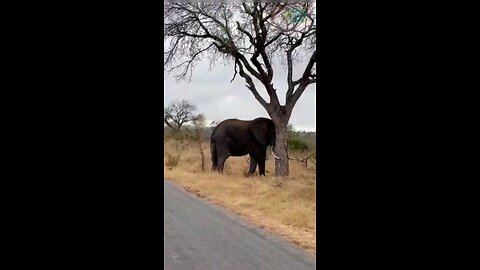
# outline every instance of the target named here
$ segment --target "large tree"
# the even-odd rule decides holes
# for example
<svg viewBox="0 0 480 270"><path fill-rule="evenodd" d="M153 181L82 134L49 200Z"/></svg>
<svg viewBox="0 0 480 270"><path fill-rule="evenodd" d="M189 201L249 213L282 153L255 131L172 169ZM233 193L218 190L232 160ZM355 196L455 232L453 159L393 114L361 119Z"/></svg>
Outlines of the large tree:
<svg viewBox="0 0 480 270"><path fill-rule="evenodd" d="M189 123L193 122L204 115L195 115L194 113L197 109L197 107L188 101L184 100L179 101L175 100L168 106L164 108L164 124L176 132L177 132L185 125Z"/></svg>
<svg viewBox="0 0 480 270"><path fill-rule="evenodd" d="M221 59L230 59L234 67L233 81L238 73L245 80L246 86L261 105L265 108L276 127L275 165L275 176L287 176L289 171L287 145L288 139L287 126L295 105L308 86L316 82L315 68L316 64L316 24L314 3L212 3L165 3L164 14L165 19L164 30L165 47L164 56L164 68L167 72L176 71L177 80L190 79L196 61L207 57L212 65ZM287 70L285 96L285 104L280 104L277 90L272 83L275 60L281 60L285 65ZM301 63L301 58L305 59L301 75L297 78L293 77L294 64ZM268 102L260 95L257 88L260 84L264 88L269 98Z"/></svg>

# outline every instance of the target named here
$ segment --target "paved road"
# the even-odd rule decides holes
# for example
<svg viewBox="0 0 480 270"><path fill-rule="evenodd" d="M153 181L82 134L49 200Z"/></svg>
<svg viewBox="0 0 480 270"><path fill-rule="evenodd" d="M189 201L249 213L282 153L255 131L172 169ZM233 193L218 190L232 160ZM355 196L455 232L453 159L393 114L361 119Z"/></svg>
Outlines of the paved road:
<svg viewBox="0 0 480 270"><path fill-rule="evenodd" d="M164 181L164 270L218 270L222 269L241 270L267 269L283 270L292 270L315 269L316 265L315 258L292 244L282 240L275 236L256 228L229 211L184 191L168 181Z"/></svg>

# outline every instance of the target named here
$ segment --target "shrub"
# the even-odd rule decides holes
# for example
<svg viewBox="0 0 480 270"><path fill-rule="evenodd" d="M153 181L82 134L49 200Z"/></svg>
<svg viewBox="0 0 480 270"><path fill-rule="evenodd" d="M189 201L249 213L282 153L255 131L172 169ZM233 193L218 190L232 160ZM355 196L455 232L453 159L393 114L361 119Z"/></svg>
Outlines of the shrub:
<svg viewBox="0 0 480 270"><path fill-rule="evenodd" d="M169 168L173 168L177 166L179 164L180 156L182 155L178 154L166 153L166 156L165 165L169 167Z"/></svg>
<svg viewBox="0 0 480 270"><path fill-rule="evenodd" d="M179 163L181 155L187 146L183 141L181 142L174 140L173 143L169 143L168 145L165 145L165 165L171 169L179 165Z"/></svg>
<svg viewBox="0 0 480 270"><path fill-rule="evenodd" d="M298 138L293 137L288 139L288 146L289 150L296 151L304 151L309 149L308 145L305 142Z"/></svg>

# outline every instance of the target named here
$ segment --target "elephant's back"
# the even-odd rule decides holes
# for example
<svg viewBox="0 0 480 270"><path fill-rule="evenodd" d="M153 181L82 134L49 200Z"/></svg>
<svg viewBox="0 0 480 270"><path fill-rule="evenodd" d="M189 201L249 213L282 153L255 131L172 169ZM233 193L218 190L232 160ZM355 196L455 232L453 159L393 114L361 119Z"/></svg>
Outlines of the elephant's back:
<svg viewBox="0 0 480 270"><path fill-rule="evenodd" d="M212 132L211 138L211 142L215 141L215 139L224 138L227 134L231 135L231 133L243 132L248 129L248 125L250 121L246 120L232 119L227 119L218 124Z"/></svg>

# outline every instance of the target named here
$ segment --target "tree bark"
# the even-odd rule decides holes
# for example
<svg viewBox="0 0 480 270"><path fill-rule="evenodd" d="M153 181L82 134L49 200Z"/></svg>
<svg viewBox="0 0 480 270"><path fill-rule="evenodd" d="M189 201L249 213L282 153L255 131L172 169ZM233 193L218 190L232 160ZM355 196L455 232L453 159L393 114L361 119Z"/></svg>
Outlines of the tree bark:
<svg viewBox="0 0 480 270"><path fill-rule="evenodd" d="M202 145L200 140L199 139L198 144L201 156L201 166L202 172L205 172L205 155L203 151Z"/></svg>
<svg viewBox="0 0 480 270"><path fill-rule="evenodd" d="M274 151L275 155L281 159L275 159L275 176L283 177L289 175L289 171L288 148L288 134L287 129L288 123L288 119L287 115L279 115L274 113L271 117L275 125L276 133L275 149Z"/></svg>

